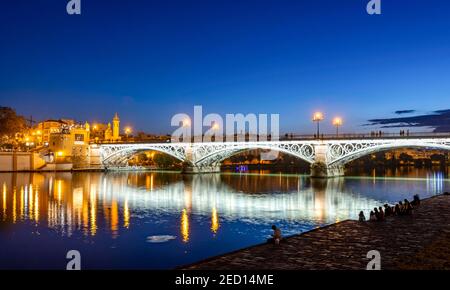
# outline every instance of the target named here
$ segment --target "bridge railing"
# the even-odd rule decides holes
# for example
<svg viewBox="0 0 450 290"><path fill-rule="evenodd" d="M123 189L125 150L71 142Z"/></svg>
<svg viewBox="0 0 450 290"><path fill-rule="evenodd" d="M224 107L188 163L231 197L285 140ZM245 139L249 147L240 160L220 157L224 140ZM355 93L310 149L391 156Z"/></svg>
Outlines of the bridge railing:
<svg viewBox="0 0 450 290"><path fill-rule="evenodd" d="M369 132L367 133L353 133L327 134L314 135L308 134L286 134L279 136L279 140L282 141L323 140L359 140L364 139L368 140L375 139L402 139L433 138L450 138L450 132L434 133L436 132L412 132L403 134L383 132ZM157 143L159 144L164 143L178 143L173 141L169 138L165 139L142 140L130 138L125 140L114 142L105 141L91 142L91 144L128 144L133 143L140 144ZM272 137L270 135L266 137L261 138L257 135L247 135L243 139L244 142L253 141L272 141ZM220 142L236 142L240 139L235 135L221 138ZM192 137L190 142L194 142L194 137ZM217 141L213 137L212 142Z"/></svg>
<svg viewBox="0 0 450 290"><path fill-rule="evenodd" d="M450 132L437 132L439 133L431 132L414 132L401 134L399 133L377 132L369 133L350 133L330 134L320 134L318 138L316 135L305 135L287 134L281 137L280 136L280 140L337 140L362 139L399 139L406 138L404 139L431 138L450 138Z"/></svg>

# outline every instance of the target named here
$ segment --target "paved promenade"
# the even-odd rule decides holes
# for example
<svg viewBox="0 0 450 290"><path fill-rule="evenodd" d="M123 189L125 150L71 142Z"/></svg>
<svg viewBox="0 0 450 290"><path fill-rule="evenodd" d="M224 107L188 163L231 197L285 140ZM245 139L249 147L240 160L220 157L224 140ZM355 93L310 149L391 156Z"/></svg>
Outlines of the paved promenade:
<svg viewBox="0 0 450 290"><path fill-rule="evenodd" d="M366 257L367 252L371 250L378 250L381 255L381 269L450 269L450 195L442 195L421 201L421 205L412 216L389 217L385 222L361 222L349 220L287 238L285 242L277 246L270 244L262 244L202 261L184 268L195 270L270 270L274 269L287 270L309 269L314 270L348 269L355 270L365 269L369 261Z"/></svg>

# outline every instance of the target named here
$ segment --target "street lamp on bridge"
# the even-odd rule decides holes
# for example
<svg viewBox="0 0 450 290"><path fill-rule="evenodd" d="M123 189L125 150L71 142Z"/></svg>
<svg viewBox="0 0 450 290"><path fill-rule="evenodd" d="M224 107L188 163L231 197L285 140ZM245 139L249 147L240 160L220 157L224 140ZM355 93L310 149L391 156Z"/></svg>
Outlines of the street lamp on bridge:
<svg viewBox="0 0 450 290"><path fill-rule="evenodd" d="M319 126L320 121L324 120L324 116L323 113L319 112L315 112L317 113L314 113L312 121L315 122L317 122L317 138L320 138L320 124Z"/></svg>
<svg viewBox="0 0 450 290"><path fill-rule="evenodd" d="M128 142L129 135L132 131L130 127L126 127L125 130L126 138Z"/></svg>
<svg viewBox="0 0 450 290"><path fill-rule="evenodd" d="M340 117L335 117L333 120L333 124L336 128L336 137L338 137L339 133L339 127L342 126L343 121L342 120Z"/></svg>

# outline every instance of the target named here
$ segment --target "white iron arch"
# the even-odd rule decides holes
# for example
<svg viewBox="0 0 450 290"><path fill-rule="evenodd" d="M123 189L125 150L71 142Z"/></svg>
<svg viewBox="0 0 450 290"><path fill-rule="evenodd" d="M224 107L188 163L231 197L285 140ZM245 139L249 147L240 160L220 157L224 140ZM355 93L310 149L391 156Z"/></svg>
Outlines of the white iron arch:
<svg viewBox="0 0 450 290"><path fill-rule="evenodd" d="M181 144L156 144L148 143L146 144L105 144L101 145L102 153L102 161L105 166L111 165L116 166L124 165L129 158L134 155L140 152L147 151L156 151L167 154L181 161L186 161L186 151L185 147Z"/></svg>
<svg viewBox="0 0 450 290"><path fill-rule="evenodd" d="M426 139L404 139L396 140L389 139L387 140L378 140L366 142L332 142L328 144L327 161L328 166L335 165L344 165L347 163L367 155L383 151L387 151L402 148L427 148L441 150L446 150L450 151L450 140Z"/></svg>
<svg viewBox="0 0 450 290"><path fill-rule="evenodd" d="M289 142L274 142L268 141L266 142L247 142L213 143L201 143L194 147L194 153L195 159L193 164L197 166L218 164L224 160L232 156L245 151L258 149L265 150L272 150L285 153L296 157L309 163L313 163L315 155L314 145L309 143Z"/></svg>

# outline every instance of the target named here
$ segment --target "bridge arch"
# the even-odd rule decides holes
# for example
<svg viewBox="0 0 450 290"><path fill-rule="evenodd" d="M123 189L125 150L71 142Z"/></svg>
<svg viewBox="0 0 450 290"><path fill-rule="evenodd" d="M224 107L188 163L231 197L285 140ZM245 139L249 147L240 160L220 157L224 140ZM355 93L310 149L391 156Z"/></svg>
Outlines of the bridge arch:
<svg viewBox="0 0 450 290"><path fill-rule="evenodd" d="M173 157L178 160L182 161L186 161L186 157L185 148L182 146L176 146L169 144L165 145L157 144L143 144L111 145L101 145L102 155L102 162L105 167L112 166L123 166L132 156L137 154L140 152L151 151L155 151L166 154Z"/></svg>
<svg viewBox="0 0 450 290"><path fill-rule="evenodd" d="M423 149L429 149L450 151L450 142L435 142L437 141L429 142L425 141L419 142L415 141L409 142L405 141L401 142L396 142L394 139L392 142L388 142L379 144L353 144L349 143L345 144L333 144L329 145L328 156L328 160L330 160L328 164L329 166L336 165L344 165L350 162L370 154L386 151L404 148Z"/></svg>
<svg viewBox="0 0 450 290"><path fill-rule="evenodd" d="M217 144L209 144L205 146L201 145L195 149L195 153L196 159L194 163L195 166L216 165L220 164L223 161L235 155L251 150L271 150L284 153L293 156L310 164L314 163L314 146L310 144L263 142L245 142L245 143Z"/></svg>

